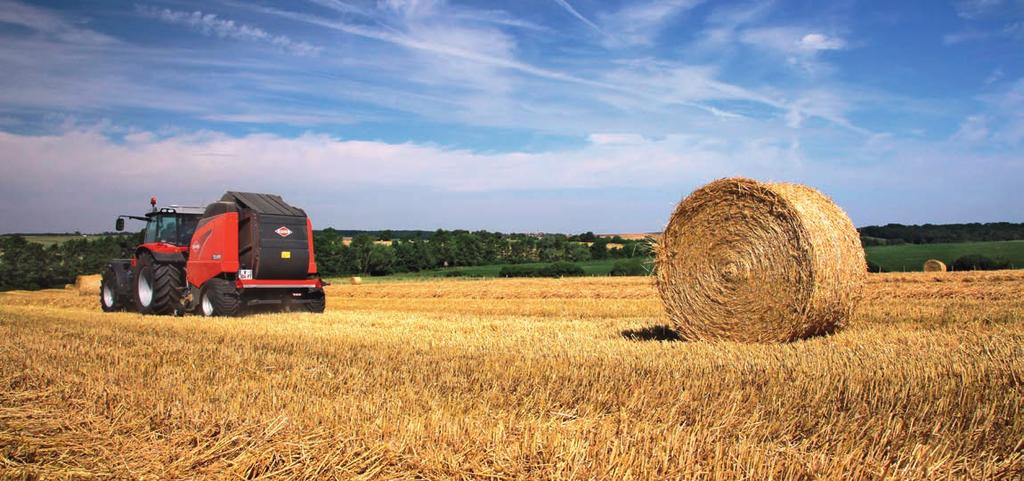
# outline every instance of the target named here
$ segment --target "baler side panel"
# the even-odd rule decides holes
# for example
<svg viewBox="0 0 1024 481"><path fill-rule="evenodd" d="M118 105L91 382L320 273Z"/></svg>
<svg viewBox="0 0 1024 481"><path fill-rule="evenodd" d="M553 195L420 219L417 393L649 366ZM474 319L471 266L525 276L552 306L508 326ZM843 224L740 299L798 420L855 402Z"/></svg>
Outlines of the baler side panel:
<svg viewBox="0 0 1024 481"><path fill-rule="evenodd" d="M239 270L238 247L238 212L229 212L202 219L193 236L190 247L191 253L187 265L187 276L189 284L199 287L212 278L224 273L235 273Z"/></svg>
<svg viewBox="0 0 1024 481"><path fill-rule="evenodd" d="M306 219L307 229L308 248L309 258L308 275L317 275L317 267L315 261L315 257L313 237L313 230L311 221L308 216Z"/></svg>

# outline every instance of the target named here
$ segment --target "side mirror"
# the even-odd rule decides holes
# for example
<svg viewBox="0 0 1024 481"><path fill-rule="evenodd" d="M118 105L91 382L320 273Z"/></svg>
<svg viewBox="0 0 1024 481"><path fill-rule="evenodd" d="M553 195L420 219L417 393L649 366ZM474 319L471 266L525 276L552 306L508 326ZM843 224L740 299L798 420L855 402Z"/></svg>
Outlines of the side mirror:
<svg viewBox="0 0 1024 481"><path fill-rule="evenodd" d="M124 230L125 223L124 218L120 217L119 216L116 220L115 225L115 230L119 232Z"/></svg>

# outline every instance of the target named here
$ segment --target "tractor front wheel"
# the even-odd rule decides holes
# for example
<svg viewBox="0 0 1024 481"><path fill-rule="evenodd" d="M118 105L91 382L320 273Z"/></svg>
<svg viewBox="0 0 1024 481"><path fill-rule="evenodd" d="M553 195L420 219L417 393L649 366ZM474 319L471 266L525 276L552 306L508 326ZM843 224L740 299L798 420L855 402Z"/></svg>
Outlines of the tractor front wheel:
<svg viewBox="0 0 1024 481"><path fill-rule="evenodd" d="M116 284L116 280L106 273L102 276L100 294L100 303L101 307L104 312L111 312L120 311L125 309L125 300L118 293Z"/></svg>
<svg viewBox="0 0 1024 481"><path fill-rule="evenodd" d="M241 309L241 301L237 290L231 282L224 279L214 278L206 282L201 291L199 310L201 314L207 317L218 316L234 316L240 313Z"/></svg>
<svg viewBox="0 0 1024 481"><path fill-rule="evenodd" d="M139 311L144 314L171 315L181 308L182 293L184 286L184 274L182 269L177 265L165 263L157 263L151 255L143 254L138 257L133 278L135 301Z"/></svg>

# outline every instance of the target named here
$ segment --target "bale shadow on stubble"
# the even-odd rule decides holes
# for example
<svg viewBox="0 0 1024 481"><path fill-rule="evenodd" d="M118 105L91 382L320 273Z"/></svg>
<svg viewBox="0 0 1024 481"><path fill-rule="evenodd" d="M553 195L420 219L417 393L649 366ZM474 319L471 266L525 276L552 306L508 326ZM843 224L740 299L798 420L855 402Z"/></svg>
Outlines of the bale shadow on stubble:
<svg viewBox="0 0 1024 481"><path fill-rule="evenodd" d="M621 336L628 340L639 341L686 341L678 332L672 330L668 325L656 325L637 329L629 329L621 331Z"/></svg>

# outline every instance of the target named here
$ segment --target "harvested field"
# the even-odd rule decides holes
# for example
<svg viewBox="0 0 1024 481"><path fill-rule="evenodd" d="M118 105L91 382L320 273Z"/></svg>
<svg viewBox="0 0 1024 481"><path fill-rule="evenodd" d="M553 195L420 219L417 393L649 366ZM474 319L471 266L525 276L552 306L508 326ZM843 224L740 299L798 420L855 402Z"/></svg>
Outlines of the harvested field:
<svg viewBox="0 0 1024 481"><path fill-rule="evenodd" d="M101 314L96 299L65 290L0 294L0 478L212 479L319 478L352 479L1021 479L1024 467L1024 272L1007 271L990 273L880 274L868 276L863 299L848 328L832 336L776 345L673 341L651 278L450 280L330 286L327 314L273 314L234 319L146 317L135 314Z"/></svg>

